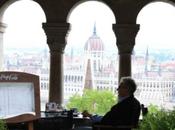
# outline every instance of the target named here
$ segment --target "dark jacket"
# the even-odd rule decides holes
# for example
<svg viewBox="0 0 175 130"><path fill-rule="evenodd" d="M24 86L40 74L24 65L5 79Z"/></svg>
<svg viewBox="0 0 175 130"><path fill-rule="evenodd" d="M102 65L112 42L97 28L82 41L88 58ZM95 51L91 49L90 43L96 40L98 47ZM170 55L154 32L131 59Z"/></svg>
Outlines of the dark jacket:
<svg viewBox="0 0 175 130"><path fill-rule="evenodd" d="M100 123L100 124L104 124L121 125L137 125L138 123L139 118L140 114L140 109L141 109L139 101L138 101L133 95L129 97L118 103L112 107L110 111L105 114Z"/></svg>

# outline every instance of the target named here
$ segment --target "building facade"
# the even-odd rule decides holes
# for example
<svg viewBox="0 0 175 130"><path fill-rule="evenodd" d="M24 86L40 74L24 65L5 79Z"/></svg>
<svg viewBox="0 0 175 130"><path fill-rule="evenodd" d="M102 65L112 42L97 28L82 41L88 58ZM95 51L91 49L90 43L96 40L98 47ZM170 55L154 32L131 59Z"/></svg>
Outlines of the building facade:
<svg viewBox="0 0 175 130"><path fill-rule="evenodd" d="M64 55L64 105L68 102L70 97L76 94L82 95L84 89L95 89L100 91L104 90L108 90L116 93L115 91L118 86L118 72L116 68L118 64L118 55L117 53L110 55L112 56L107 55L105 47L106 43L105 44L97 34L95 25L92 34L85 43L83 49L82 54L76 55L74 53L75 50L73 48ZM173 67L175 62L171 61L162 62L162 64L154 62L149 53L148 47L143 55L135 54L132 55L132 65L133 63L132 72L132 77L136 80L138 87L135 95L139 100L139 101L147 106L151 104L166 108L171 110L175 105L175 72ZM49 61L50 63L49 53L47 49L43 49L40 53L22 53L17 50L6 55L5 54L4 67L5 65L4 71L19 71L36 74L40 76L40 86L42 110L44 110L45 104L49 98Z"/></svg>

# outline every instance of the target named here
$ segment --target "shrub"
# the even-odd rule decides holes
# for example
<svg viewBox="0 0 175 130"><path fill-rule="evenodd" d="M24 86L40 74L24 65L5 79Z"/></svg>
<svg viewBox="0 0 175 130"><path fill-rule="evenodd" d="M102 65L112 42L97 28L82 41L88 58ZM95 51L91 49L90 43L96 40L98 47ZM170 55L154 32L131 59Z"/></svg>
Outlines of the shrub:
<svg viewBox="0 0 175 130"><path fill-rule="evenodd" d="M7 130L7 129L6 125L4 121L0 119L0 130Z"/></svg>
<svg viewBox="0 0 175 130"><path fill-rule="evenodd" d="M139 126L139 130L175 130L175 122L174 124L175 118L175 110L169 111L171 110L167 110L162 109L152 112L150 112L144 117Z"/></svg>

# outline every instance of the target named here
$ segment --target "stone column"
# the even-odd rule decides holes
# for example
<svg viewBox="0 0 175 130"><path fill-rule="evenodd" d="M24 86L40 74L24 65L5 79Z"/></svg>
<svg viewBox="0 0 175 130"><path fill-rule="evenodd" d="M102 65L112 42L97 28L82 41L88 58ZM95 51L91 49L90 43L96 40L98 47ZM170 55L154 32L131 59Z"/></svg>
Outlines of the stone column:
<svg viewBox="0 0 175 130"><path fill-rule="evenodd" d="M50 71L49 88L49 102L55 102L59 104L60 105L62 105L63 101L63 55L66 44L66 35L68 31L69 27L69 24L67 23L43 23L43 29L44 29L47 36L47 43L50 49Z"/></svg>
<svg viewBox="0 0 175 130"><path fill-rule="evenodd" d="M0 24L0 71L4 70L3 69L3 35L5 31L6 25L7 24L1 23Z"/></svg>
<svg viewBox="0 0 175 130"><path fill-rule="evenodd" d="M113 29L117 39L117 45L119 53L119 82L121 78L121 77L126 76L131 76L131 57L132 53L135 43L135 38L137 33L139 29L139 25L137 24L113 24Z"/></svg>

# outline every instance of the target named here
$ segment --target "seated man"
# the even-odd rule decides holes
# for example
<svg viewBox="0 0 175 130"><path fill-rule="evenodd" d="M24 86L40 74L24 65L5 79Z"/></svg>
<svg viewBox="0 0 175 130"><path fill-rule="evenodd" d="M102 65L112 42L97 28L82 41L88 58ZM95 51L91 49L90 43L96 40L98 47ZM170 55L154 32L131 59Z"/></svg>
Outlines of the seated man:
<svg viewBox="0 0 175 130"><path fill-rule="evenodd" d="M117 90L118 92L118 103L112 107L110 111L108 112L103 116L93 115L89 113L86 111L81 114L86 117L91 117L89 118L93 121L92 122L101 124L114 125L131 125L136 126L138 123L139 118L140 114L140 104L138 100L134 97L134 93L137 87L136 83L135 82L132 78L128 77L124 77L122 78L121 78L119 86ZM78 129L80 130L91 129L89 128L81 128L83 129Z"/></svg>

